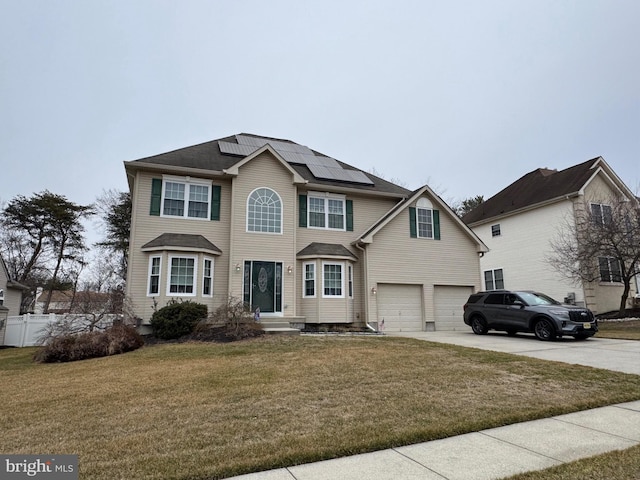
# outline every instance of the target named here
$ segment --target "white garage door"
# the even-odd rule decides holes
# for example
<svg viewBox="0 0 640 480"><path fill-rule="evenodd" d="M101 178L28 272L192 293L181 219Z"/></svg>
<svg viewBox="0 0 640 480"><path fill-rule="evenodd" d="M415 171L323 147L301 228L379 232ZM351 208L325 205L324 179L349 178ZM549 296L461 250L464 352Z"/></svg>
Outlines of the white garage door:
<svg viewBox="0 0 640 480"><path fill-rule="evenodd" d="M380 329L384 319L384 327L383 331L393 332L410 331L423 331L422 296L422 287L418 285L388 284L378 284L377 292L378 324Z"/></svg>
<svg viewBox="0 0 640 480"><path fill-rule="evenodd" d="M436 331L460 331L469 330L468 326L464 324L463 317L463 307L469 296L474 290L470 287L446 286L435 286L434 293L435 327Z"/></svg>

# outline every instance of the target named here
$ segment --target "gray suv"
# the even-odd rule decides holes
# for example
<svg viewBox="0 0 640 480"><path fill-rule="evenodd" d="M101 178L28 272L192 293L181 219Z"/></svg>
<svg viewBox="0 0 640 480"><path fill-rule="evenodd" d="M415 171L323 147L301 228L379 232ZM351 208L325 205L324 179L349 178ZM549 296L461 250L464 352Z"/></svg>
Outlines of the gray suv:
<svg viewBox="0 0 640 480"><path fill-rule="evenodd" d="M539 340L552 340L557 337L570 336L582 340L594 335L598 330L597 320L589 309L562 304L546 295L531 291L518 291L494 290L472 294L464 306L464 323L472 327L474 333L481 335L486 334L490 329L504 331L511 335L521 332L533 332Z"/></svg>

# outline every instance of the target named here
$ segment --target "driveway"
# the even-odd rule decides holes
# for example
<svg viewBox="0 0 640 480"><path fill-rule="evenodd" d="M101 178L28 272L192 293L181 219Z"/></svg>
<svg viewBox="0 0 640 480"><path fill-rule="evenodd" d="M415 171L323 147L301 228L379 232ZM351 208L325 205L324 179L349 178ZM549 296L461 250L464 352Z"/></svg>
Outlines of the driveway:
<svg viewBox="0 0 640 480"><path fill-rule="evenodd" d="M564 338L549 342L538 341L533 335L522 334L512 337L500 332L490 332L486 335L476 335L470 331L434 332L401 332L387 333L387 335L407 337L441 343L453 344L461 346L502 352L532 357L545 360L556 361L587 366L640 375L640 341L599 338L597 335L584 341L577 341L572 338Z"/></svg>

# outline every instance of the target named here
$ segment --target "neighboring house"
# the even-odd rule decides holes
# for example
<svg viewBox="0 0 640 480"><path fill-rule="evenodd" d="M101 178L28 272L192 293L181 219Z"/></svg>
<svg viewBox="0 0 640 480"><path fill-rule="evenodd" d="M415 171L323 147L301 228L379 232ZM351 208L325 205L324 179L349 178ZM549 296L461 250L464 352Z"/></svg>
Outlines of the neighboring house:
<svg viewBox="0 0 640 480"><path fill-rule="evenodd" d="M47 312L48 313L64 314L69 313L91 313L102 312L111 313L111 295L107 293L88 291L58 290L54 290L51 294L51 298ZM37 295L35 302L34 314L43 314L50 291L40 290Z"/></svg>
<svg viewBox="0 0 640 480"><path fill-rule="evenodd" d="M208 305L209 311L233 298L246 302L265 321L285 321L298 328L321 324L368 325L388 330L463 329L462 307L469 294L480 287L479 255L487 248L427 185L413 192L291 141L241 134L125 163L133 204L127 290L127 296L144 327L154 312L172 300L191 300Z"/></svg>
<svg viewBox="0 0 640 480"><path fill-rule="evenodd" d="M564 278L547 261L552 250L551 243L563 226L575 222L575 212L589 203L592 211L603 211L613 196L622 195L631 200L636 198L601 156L563 170L538 169L527 174L486 201L463 217L464 222L480 237L490 250L480 261L483 274L483 289L529 289L541 291L561 301L567 301L588 307L598 314L618 309L623 289L622 282L616 281L615 266L605 259L600 261L601 281L589 284L576 285ZM637 292L631 291L630 298Z"/></svg>
<svg viewBox="0 0 640 480"><path fill-rule="evenodd" d="M0 345L4 344L4 335L7 316L19 315L22 299L22 292L29 288L11 279L9 272L3 259L0 256Z"/></svg>

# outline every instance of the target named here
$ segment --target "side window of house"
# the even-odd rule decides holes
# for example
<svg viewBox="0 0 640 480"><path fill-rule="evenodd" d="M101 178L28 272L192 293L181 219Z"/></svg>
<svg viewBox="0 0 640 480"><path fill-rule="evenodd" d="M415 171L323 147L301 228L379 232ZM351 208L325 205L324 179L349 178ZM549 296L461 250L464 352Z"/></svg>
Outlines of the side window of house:
<svg viewBox="0 0 640 480"><path fill-rule="evenodd" d="M303 268L303 273L304 277L303 282L303 296L308 298L316 296L316 286L315 263L304 263Z"/></svg>
<svg viewBox="0 0 640 480"><path fill-rule="evenodd" d="M496 269L494 270L488 270L484 272L485 285L485 289L488 290L504 289L503 269Z"/></svg>
<svg viewBox="0 0 640 480"><path fill-rule="evenodd" d="M157 178L152 179L150 210L150 215L194 219L204 219L219 220L220 212L220 202L221 186L212 185L211 180L183 177L165 176L161 179Z"/></svg>
<svg viewBox="0 0 640 480"><path fill-rule="evenodd" d="M500 236L501 234L501 229L500 224L496 224L491 226L491 231L492 237Z"/></svg>
<svg viewBox="0 0 640 480"><path fill-rule="evenodd" d="M247 203L247 232L282 233L282 202L279 196L275 191L268 188L258 188L249 195Z"/></svg>
<svg viewBox="0 0 640 480"><path fill-rule="evenodd" d="M440 240L440 221L439 210L433 208L432 204L428 199L423 197L418 200L415 207L409 207L410 229L410 236L413 238L420 238Z"/></svg>
<svg viewBox="0 0 640 480"><path fill-rule="evenodd" d="M591 213L593 222L597 225L605 225L609 224L612 220L612 211L610 205L599 204L591 203Z"/></svg>
<svg viewBox="0 0 640 480"><path fill-rule="evenodd" d="M601 282L622 282L620 263L618 259L610 257L598 257Z"/></svg>
<svg viewBox="0 0 640 480"><path fill-rule="evenodd" d="M160 284L161 262L161 256L154 256L149 259L148 293L148 296L155 296L159 295Z"/></svg>
<svg viewBox="0 0 640 480"><path fill-rule="evenodd" d="M0 289L0 306L4 305L4 290L2 289Z"/></svg>
<svg viewBox="0 0 640 480"><path fill-rule="evenodd" d="M203 264L203 283L202 294L203 296L212 297L213 295L213 260L210 258L205 258Z"/></svg>
<svg viewBox="0 0 640 480"><path fill-rule="evenodd" d="M346 231L353 231L354 226L353 201L341 195L317 192L311 192L307 195L299 195L299 226L305 228L313 228Z"/></svg>

